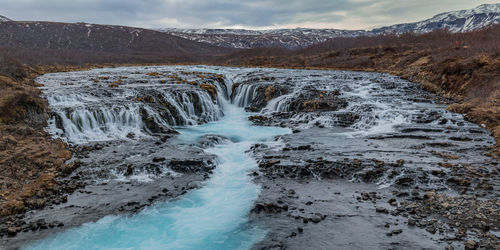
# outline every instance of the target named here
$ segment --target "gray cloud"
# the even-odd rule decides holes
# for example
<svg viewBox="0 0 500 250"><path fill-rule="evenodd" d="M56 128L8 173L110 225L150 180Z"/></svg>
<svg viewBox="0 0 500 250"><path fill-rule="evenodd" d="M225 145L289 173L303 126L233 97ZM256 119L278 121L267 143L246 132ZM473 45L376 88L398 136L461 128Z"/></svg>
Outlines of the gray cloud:
<svg viewBox="0 0 500 250"><path fill-rule="evenodd" d="M367 29L396 23L416 21L428 18L438 13L451 10L471 8L484 3L494 3L499 0L337 0L256 0L252 1L230 0L70 0L3 0L0 9L0 14L15 20L40 20L70 22L87 22L92 23L125 25L151 28L170 27L199 27L222 28L228 27L259 28L299 27L356 29Z"/></svg>

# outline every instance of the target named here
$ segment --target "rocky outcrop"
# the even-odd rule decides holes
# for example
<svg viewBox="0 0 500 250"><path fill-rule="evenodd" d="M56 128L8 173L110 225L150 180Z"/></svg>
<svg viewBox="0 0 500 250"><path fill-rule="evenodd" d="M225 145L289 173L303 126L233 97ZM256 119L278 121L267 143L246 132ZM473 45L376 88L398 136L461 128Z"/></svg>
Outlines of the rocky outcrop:
<svg viewBox="0 0 500 250"><path fill-rule="evenodd" d="M314 89L303 89L303 91L290 102L289 107L289 111L304 112L327 111L336 111L347 107L348 102L344 99L339 97L340 93L338 90L332 91L322 91Z"/></svg>

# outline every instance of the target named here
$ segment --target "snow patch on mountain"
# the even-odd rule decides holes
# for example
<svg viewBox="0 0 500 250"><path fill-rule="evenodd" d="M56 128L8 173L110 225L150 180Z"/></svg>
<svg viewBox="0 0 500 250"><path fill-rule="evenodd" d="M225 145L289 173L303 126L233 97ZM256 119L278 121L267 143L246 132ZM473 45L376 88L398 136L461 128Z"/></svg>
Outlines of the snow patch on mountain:
<svg viewBox="0 0 500 250"><path fill-rule="evenodd" d="M429 19L419 22L400 24L374 29L370 31L356 30L318 29L299 28L295 29L257 30L233 29L161 29L160 31L191 40L212 44L217 46L237 48L274 47L289 48L302 48L334 38L339 37L353 37L366 35L369 36L383 34L400 34L408 32L423 33L430 32L437 29L446 29L452 32L465 32L480 29L490 25L500 23L500 3L496 4L483 4L473 9L454 11L439 14Z"/></svg>
<svg viewBox="0 0 500 250"><path fill-rule="evenodd" d="M0 15L0 22L5 22L12 21L12 20L4 16Z"/></svg>
<svg viewBox="0 0 500 250"><path fill-rule="evenodd" d="M309 46L313 44L323 42L329 39L337 37L351 37L363 35L367 31L357 30L319 29L300 28L292 29L258 30L232 29L173 29L161 29L160 31L191 40L208 43L215 45L224 47L243 48L268 47L300 48Z"/></svg>
<svg viewBox="0 0 500 250"><path fill-rule="evenodd" d="M375 34L386 33L394 33L399 34L407 32L426 33L438 29L445 29L454 32L465 32L477 30L493 24L497 24L500 23L500 3L495 4L484 4L472 9L446 12L437 15L429 19L418 22L394 25L372 30Z"/></svg>

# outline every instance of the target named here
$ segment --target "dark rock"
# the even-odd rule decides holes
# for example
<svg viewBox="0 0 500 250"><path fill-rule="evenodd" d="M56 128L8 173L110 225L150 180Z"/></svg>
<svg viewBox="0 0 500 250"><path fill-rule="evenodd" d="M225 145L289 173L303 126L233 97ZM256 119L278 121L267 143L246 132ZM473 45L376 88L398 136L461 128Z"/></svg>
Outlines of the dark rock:
<svg viewBox="0 0 500 250"><path fill-rule="evenodd" d="M259 168L268 168L280 163L280 160L269 160L267 161L263 161L259 163Z"/></svg>
<svg viewBox="0 0 500 250"><path fill-rule="evenodd" d="M17 235L17 233L21 231L21 227L11 227L7 228L7 235L10 237L15 237L13 236Z"/></svg>
<svg viewBox="0 0 500 250"><path fill-rule="evenodd" d="M412 218L409 218L408 221L408 225L411 226L415 226L416 224L416 220Z"/></svg>
<svg viewBox="0 0 500 250"><path fill-rule="evenodd" d="M166 160L166 158L162 157L154 157L153 160L153 162L162 162Z"/></svg>
<svg viewBox="0 0 500 250"><path fill-rule="evenodd" d="M302 145L300 146L299 146L295 149L298 150L311 150L311 145Z"/></svg>
<svg viewBox="0 0 500 250"><path fill-rule="evenodd" d="M310 219L311 222L316 223L317 223L321 222L322 218L318 217L314 217Z"/></svg>
<svg viewBox="0 0 500 250"><path fill-rule="evenodd" d="M409 186L413 184L414 182L414 178L409 176L406 176L398 178L395 182L397 185L404 186Z"/></svg>
<svg viewBox="0 0 500 250"><path fill-rule="evenodd" d="M124 175L127 176L129 176L133 174L133 165L129 165L128 164L127 169Z"/></svg>
<svg viewBox="0 0 500 250"><path fill-rule="evenodd" d="M465 246L465 250L474 250L478 248L479 246L479 245L476 241L472 240L467 240L464 245Z"/></svg>
<svg viewBox="0 0 500 250"><path fill-rule="evenodd" d="M384 213L388 214L388 209L387 209L383 207L376 207L376 212L379 213Z"/></svg>
<svg viewBox="0 0 500 250"><path fill-rule="evenodd" d="M395 198L391 198L388 202L389 204L393 206L397 206L397 202Z"/></svg>
<svg viewBox="0 0 500 250"><path fill-rule="evenodd" d="M180 160L173 159L174 160L171 160L169 166L170 164L171 169L177 172L184 173L194 173L202 171L206 172L215 168L215 166L209 162L205 162L202 160L193 159L193 160L184 159Z"/></svg>
<svg viewBox="0 0 500 250"><path fill-rule="evenodd" d="M430 225L431 226L426 227L426 231L432 234L435 234L437 230L436 229L434 226Z"/></svg>
<svg viewBox="0 0 500 250"><path fill-rule="evenodd" d="M256 204L254 208L253 207L252 212L261 213L259 212L272 213L280 213L284 211L288 211L288 207L287 205L281 206L273 203L259 204Z"/></svg>

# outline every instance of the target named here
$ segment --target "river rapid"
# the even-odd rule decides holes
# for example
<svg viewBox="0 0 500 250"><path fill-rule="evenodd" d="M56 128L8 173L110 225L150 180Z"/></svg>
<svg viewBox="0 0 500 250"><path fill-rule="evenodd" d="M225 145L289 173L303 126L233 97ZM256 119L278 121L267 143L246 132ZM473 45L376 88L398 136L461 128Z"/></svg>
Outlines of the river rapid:
<svg viewBox="0 0 500 250"><path fill-rule="evenodd" d="M450 100L427 93L418 85L387 74L362 72L234 68L207 66L147 66L94 69L86 71L47 74L37 79L53 113L47 129L56 137L64 140L73 149L74 157L69 162L78 162L79 167L63 180L82 186L78 192L68 193L64 200L26 214L27 226L44 220L65 225L47 230L33 230L4 241L8 245L25 249L243 249L272 247L297 249L312 248L386 248L400 242L404 248L441 247L449 242L412 229L392 234L387 228L399 229L410 215L392 213L385 200L381 208L376 202L396 197L396 207L406 205L416 197L430 191L457 197L472 191L461 186L470 169L481 166L482 174L490 170L493 163L484 153L495 143L486 129L465 120L463 116L445 110ZM481 196L487 199L494 197L499 185L498 177L492 177ZM477 195L485 178L469 179L473 192ZM433 221L436 230L444 234L453 234L456 230Z"/></svg>

